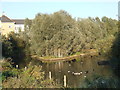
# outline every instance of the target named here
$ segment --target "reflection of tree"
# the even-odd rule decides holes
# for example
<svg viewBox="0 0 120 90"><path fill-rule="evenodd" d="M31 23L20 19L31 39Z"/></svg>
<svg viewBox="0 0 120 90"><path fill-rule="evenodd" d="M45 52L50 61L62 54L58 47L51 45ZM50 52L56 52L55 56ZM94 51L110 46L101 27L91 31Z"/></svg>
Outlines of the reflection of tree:
<svg viewBox="0 0 120 90"><path fill-rule="evenodd" d="M85 83L87 85L82 87L89 88L119 88L119 81L117 79L104 77L102 76L94 76L94 79L92 80L85 79Z"/></svg>
<svg viewBox="0 0 120 90"><path fill-rule="evenodd" d="M112 56L111 59L111 63L113 68L116 75L120 77L120 72L119 74L120 70L120 33L119 31L118 36L116 36L116 39L113 44L111 52ZM120 22L117 23L119 24L118 29L120 29Z"/></svg>
<svg viewBox="0 0 120 90"><path fill-rule="evenodd" d="M118 35L117 33L116 39L113 44L111 52L112 55L111 60L111 64L115 73L119 78L120 76L120 72L119 74L120 70L120 2L119 0L118 7L118 21L119 19L118 24Z"/></svg>

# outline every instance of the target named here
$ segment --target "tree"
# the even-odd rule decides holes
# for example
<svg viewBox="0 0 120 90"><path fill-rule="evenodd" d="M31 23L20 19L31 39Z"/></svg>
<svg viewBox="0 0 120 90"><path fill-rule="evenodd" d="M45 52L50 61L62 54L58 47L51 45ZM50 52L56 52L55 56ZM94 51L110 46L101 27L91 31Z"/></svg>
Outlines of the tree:
<svg viewBox="0 0 120 90"><path fill-rule="evenodd" d="M35 18L36 19L33 19L31 24L30 29L28 32L29 35L25 35L28 36L30 50L31 52L31 54L36 54L40 56L50 56L61 57L69 55L82 51L82 49L87 49L96 48L96 44L95 46L94 43L118 32L116 29L117 27L117 21L106 17L103 17L101 21L98 17L94 18L88 17L90 18L84 19L78 19L77 21L70 16L66 11L61 10L52 14L37 14Z"/></svg>
<svg viewBox="0 0 120 90"><path fill-rule="evenodd" d="M14 62L18 63L19 61L20 63L19 59L23 59L25 54L24 50L25 44L24 40L23 40L19 37L15 35L17 34L14 33L12 33L7 36L9 37L4 37L3 35L2 42L2 51L3 57L8 58L12 58Z"/></svg>

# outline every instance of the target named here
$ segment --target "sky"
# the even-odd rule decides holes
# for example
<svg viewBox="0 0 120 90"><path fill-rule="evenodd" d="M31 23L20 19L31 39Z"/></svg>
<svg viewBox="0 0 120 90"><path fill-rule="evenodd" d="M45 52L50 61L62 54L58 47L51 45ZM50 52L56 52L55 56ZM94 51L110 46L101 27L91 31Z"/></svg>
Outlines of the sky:
<svg viewBox="0 0 120 90"><path fill-rule="evenodd" d="M117 19L118 11L118 1L116 0L83 0L72 0L68 2L68 0L60 0L62 1L56 0L58 1L52 0L21 0L2 0L2 2L0 6L0 12L1 16L3 11L4 11L6 16L7 15L9 18L16 19L21 19L28 18L33 19L37 13L45 13L50 14L60 10L64 10L68 12L73 18L76 17L84 18L91 17L98 17L102 18L104 16L111 17L109 18Z"/></svg>

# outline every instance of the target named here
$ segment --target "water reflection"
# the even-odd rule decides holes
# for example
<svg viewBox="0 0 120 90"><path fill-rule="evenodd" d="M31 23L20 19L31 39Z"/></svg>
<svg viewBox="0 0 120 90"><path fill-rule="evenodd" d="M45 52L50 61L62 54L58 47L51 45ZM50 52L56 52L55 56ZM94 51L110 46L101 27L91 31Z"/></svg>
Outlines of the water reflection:
<svg viewBox="0 0 120 90"><path fill-rule="evenodd" d="M98 56L90 57L92 56L88 56L86 57L81 57L80 60L67 61L61 62L45 63L40 63L38 64L42 65L43 72L44 70L46 74L45 77L45 78L49 78L49 72L51 72L51 75L53 79L54 79L56 83L63 85L63 78L65 74L67 78L67 87L80 87L80 85L82 85L86 77L87 78L92 78L94 74L95 75L110 76L112 76L113 75L109 65L104 65L100 66L97 64L99 60L100 61L106 59L103 57ZM37 59L36 61L38 62Z"/></svg>

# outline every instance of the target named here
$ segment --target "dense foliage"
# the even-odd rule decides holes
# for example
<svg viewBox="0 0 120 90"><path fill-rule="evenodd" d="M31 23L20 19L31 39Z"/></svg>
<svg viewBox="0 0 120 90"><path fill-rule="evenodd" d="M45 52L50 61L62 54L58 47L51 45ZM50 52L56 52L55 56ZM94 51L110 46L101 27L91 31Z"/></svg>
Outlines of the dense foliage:
<svg viewBox="0 0 120 90"><path fill-rule="evenodd" d="M28 17L25 21L25 31L18 34L12 33L7 37L2 36L2 51L3 57L8 58L10 57L17 64L24 61L28 59L30 61L29 56L35 54L39 56L45 56L62 57L70 55L81 52L82 50L97 49L100 53L101 54L106 54L106 53L111 56L111 63L117 74L119 73L120 65L120 52L119 54L120 48L120 35L118 32L120 27L120 23L116 20L106 17L104 17L100 19L98 17L94 18L88 17L90 18L83 19L79 18L75 19L65 11L61 10L52 14L37 14L35 18L33 20L29 20ZM52 87L54 86L54 82L50 80L44 80L44 72L41 71L41 67L37 66L28 65L27 69L20 69L14 68L12 64L10 62L3 60L1 62L3 66L3 72L2 76L3 82L3 87L18 88L25 88L29 87L33 88L37 87ZM114 83L116 83L116 81L115 81L111 79L102 78L98 78L98 79L93 80L93 82L89 82L90 87L114 87ZM103 84L100 83L103 82L107 82ZM111 86L107 85L109 82ZM111 81L114 81L112 84L111 85Z"/></svg>
<svg viewBox="0 0 120 90"><path fill-rule="evenodd" d="M2 43L2 56L5 58L11 58L13 61L14 62L17 64L20 62L21 62L22 59L24 59L26 51L25 53L25 46L26 48L25 41L24 40L14 33L11 33L7 36L9 37L2 36L2 41L1 39Z"/></svg>
<svg viewBox="0 0 120 90"><path fill-rule="evenodd" d="M77 52L79 52L83 49L100 49L101 48L103 44L107 46L111 46L111 43L116 35L117 35L118 29L117 20L112 19L110 18L104 17L100 20L98 17L94 18L88 17L90 18L84 19L80 19L82 18L73 19L66 11L60 10L62 11L59 11L49 15L47 14L37 14L35 18L31 21L32 20L26 19L26 21L25 26L27 27L26 30L27 32L25 36L30 39L28 41L31 53L32 54L36 54L40 56L50 56L61 57L73 54ZM112 40L110 43L106 41ZM106 45L105 43L106 42Z"/></svg>
<svg viewBox="0 0 120 90"><path fill-rule="evenodd" d="M115 38L118 34L118 21L110 18L104 17L101 19L97 18L99 17L94 18L88 17L90 18L82 19L80 18L74 19L65 11L61 10L52 14L37 14L35 18L33 20L29 20L28 17L25 21L25 31L18 34L15 34L13 33L8 36L8 38L4 37L2 39L2 44L3 42L2 48L3 46L3 50L2 52L4 57L12 57L14 60L19 58L31 55L36 54L40 56L46 56L61 57L71 55L86 49L87 50L92 49L96 49L103 54L106 54L106 52L110 52L110 50L112 47L113 42ZM109 43L108 41L109 39Z"/></svg>
<svg viewBox="0 0 120 90"><path fill-rule="evenodd" d="M119 74L120 70L120 21L118 21L118 29L119 31L116 37L116 38L113 43L110 55L111 55L111 61L110 59L111 65L115 74L119 77L120 77L120 72Z"/></svg>
<svg viewBox="0 0 120 90"><path fill-rule="evenodd" d="M29 64L26 68L20 69L13 67L11 61L6 60L2 60L1 59L0 64L2 64L2 87L5 88L43 88L47 87L51 88L55 87L55 84L53 80L47 79L44 78L44 73L45 72L41 71L41 68L43 67ZM57 88L57 85L56 86Z"/></svg>

